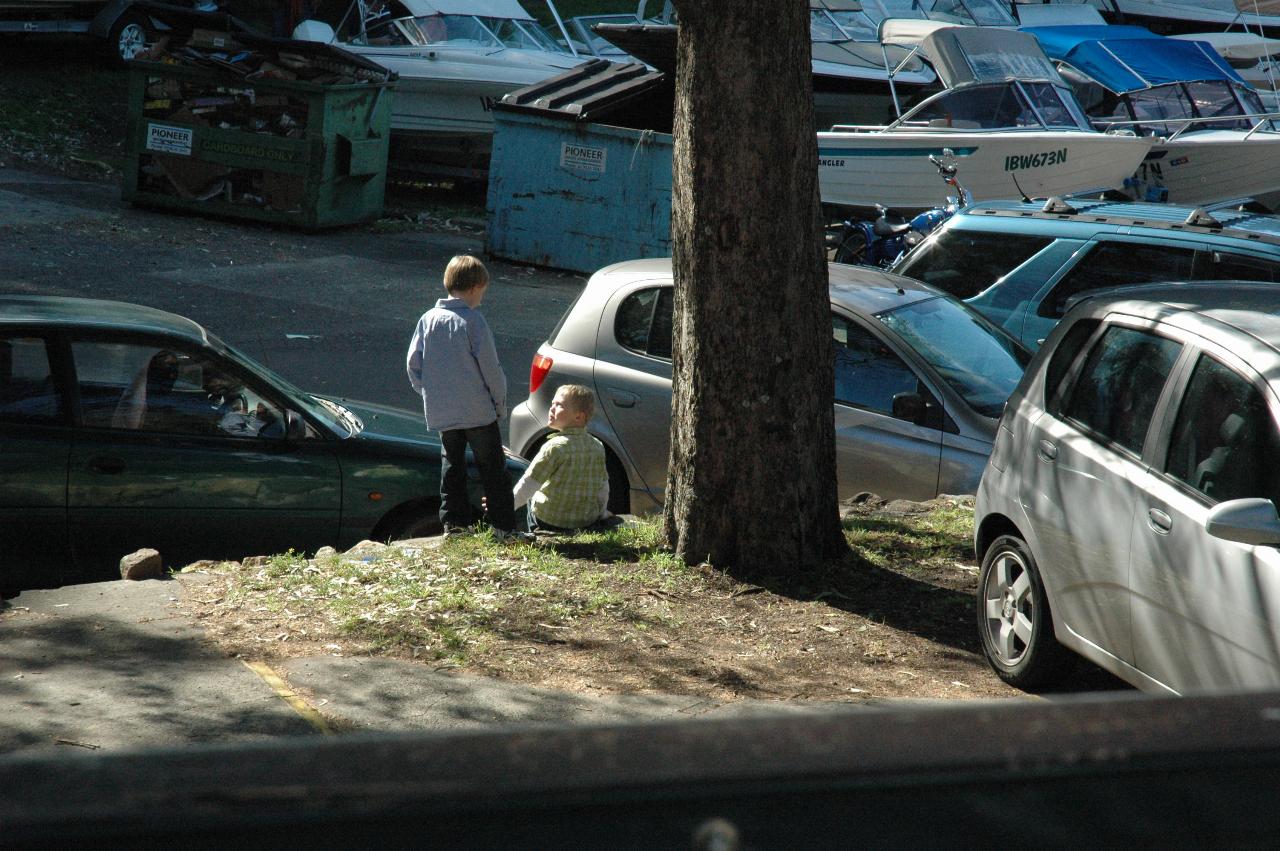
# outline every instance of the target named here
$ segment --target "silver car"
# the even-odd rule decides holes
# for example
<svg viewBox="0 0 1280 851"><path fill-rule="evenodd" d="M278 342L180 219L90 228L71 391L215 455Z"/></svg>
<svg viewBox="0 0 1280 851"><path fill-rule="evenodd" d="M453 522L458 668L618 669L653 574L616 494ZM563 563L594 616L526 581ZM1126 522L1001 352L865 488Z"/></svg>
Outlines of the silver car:
<svg viewBox="0 0 1280 851"><path fill-rule="evenodd" d="M977 496L975 545L982 563L976 606L980 637L989 663L1006 682L1029 689L1050 686L1079 654L1142 689L1161 693L1280 686L1280 430L1280 328L1276 285L1222 282L1124 288L1079 303L1051 333L1010 400Z"/></svg>
<svg viewBox="0 0 1280 851"><path fill-rule="evenodd" d="M1003 404L1021 376L1030 355L1016 342L958 301L916 281L869 268L830 265L832 348L836 368L835 417L840 497L868 490L887 498L926 499L941 493L974 493L989 452ZM572 383L586 384L596 391L599 409L589 428L606 446L612 511L644 513L661 507L667 476L671 403L672 271L669 259L628 261L597 271L538 352L531 367L529 398L513 411L510 429L511 448L530 459L549 435L545 417L557 386Z"/></svg>

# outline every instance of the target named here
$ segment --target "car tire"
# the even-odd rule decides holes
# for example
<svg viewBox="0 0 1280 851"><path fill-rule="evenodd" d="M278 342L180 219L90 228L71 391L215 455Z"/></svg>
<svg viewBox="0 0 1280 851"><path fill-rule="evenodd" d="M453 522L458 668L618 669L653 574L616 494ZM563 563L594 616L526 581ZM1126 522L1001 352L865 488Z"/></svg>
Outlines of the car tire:
<svg viewBox="0 0 1280 851"><path fill-rule="evenodd" d="M1063 679L1075 662L1075 656L1057 641L1048 598L1035 559L1025 541L1015 535L1004 535L995 540L985 553L979 577L977 600L977 622L984 655L996 674L1009 685L1028 691L1042 690L1054 686Z"/></svg>
<svg viewBox="0 0 1280 851"><path fill-rule="evenodd" d="M121 67L129 60L153 44L155 37L148 18L136 12L125 12L113 24L109 32L107 40L108 59L114 64Z"/></svg>
<svg viewBox="0 0 1280 851"><path fill-rule="evenodd" d="M401 540L413 538L438 536L443 533L443 528L436 510L424 511L410 513L393 525L389 535L389 540Z"/></svg>
<svg viewBox="0 0 1280 851"><path fill-rule="evenodd" d="M616 515L630 513L630 491L628 478L626 472L618 458L611 451L606 448L606 468L609 484L609 495L607 507L609 512Z"/></svg>

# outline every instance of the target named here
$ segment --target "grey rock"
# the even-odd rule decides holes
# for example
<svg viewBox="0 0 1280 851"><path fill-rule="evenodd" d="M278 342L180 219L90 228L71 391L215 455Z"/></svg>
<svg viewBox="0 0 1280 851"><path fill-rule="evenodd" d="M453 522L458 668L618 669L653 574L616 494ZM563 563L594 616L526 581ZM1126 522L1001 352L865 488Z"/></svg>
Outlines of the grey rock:
<svg viewBox="0 0 1280 851"><path fill-rule="evenodd" d="M153 549L143 548L123 557L120 561L120 573L122 578L128 580L140 580L158 578L163 577L163 563L159 552Z"/></svg>

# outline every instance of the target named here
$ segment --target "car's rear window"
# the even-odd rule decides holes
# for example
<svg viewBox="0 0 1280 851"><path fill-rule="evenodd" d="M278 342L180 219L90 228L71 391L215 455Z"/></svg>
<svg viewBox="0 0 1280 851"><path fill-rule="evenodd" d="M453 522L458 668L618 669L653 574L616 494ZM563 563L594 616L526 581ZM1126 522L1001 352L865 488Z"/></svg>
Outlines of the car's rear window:
<svg viewBox="0 0 1280 851"><path fill-rule="evenodd" d="M952 228L943 231L911 252L895 267L894 271L932 285L962 299L972 298L1047 246L1053 239L1049 237L1019 234L997 233Z"/></svg>
<svg viewBox="0 0 1280 851"><path fill-rule="evenodd" d="M619 306L615 319L614 328L615 337L620 345L630 350L657 357L670 358L672 351L673 289L669 285L639 290L627 296Z"/></svg>

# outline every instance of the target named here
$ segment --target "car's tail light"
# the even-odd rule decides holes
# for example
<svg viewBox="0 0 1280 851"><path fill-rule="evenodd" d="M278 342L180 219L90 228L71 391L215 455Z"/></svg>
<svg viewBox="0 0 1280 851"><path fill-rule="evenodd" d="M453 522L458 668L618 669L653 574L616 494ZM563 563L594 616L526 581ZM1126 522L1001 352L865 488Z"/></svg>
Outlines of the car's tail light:
<svg viewBox="0 0 1280 851"><path fill-rule="evenodd" d="M553 364L553 360L539 353L533 357L530 371L529 384L529 390L530 394L535 393L540 387Z"/></svg>

